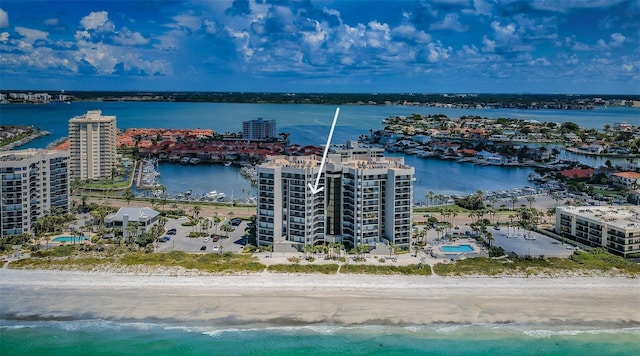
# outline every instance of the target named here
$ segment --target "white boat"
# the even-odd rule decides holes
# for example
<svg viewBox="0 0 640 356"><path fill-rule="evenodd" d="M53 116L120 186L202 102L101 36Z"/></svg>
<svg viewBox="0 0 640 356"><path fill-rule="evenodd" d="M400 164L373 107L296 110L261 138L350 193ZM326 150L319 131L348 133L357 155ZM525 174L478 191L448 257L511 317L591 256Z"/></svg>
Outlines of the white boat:
<svg viewBox="0 0 640 356"><path fill-rule="evenodd" d="M217 199L219 196L218 192L214 190L205 194L205 197L211 199Z"/></svg>
<svg viewBox="0 0 640 356"><path fill-rule="evenodd" d="M224 166L229 167L227 166L231 166L232 162L230 161L228 161L224 163Z"/></svg>

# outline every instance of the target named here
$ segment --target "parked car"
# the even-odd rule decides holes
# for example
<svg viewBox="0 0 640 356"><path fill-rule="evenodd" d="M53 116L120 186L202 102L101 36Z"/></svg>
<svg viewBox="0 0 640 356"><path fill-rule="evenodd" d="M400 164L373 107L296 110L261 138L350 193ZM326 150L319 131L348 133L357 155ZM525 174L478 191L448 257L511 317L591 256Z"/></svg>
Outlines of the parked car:
<svg viewBox="0 0 640 356"><path fill-rule="evenodd" d="M199 249L202 251L206 250L206 246L203 246Z"/></svg>
<svg viewBox="0 0 640 356"><path fill-rule="evenodd" d="M239 226L241 224L242 220L239 218L235 218L231 220L231 225L235 226Z"/></svg>
<svg viewBox="0 0 640 356"><path fill-rule="evenodd" d="M168 235L175 235L177 232L178 231L174 228L170 229L167 232Z"/></svg>

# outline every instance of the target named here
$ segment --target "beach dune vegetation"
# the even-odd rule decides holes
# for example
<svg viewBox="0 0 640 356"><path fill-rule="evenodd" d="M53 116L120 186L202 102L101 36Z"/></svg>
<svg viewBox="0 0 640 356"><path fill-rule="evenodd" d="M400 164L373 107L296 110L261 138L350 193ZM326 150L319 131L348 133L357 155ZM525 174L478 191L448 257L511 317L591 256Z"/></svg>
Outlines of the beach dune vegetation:
<svg viewBox="0 0 640 356"><path fill-rule="evenodd" d="M501 275L568 275L617 274L621 274L636 277L640 275L640 265L626 260L621 257L610 254L601 249L594 249L588 252L577 251L569 258L515 258L507 259L475 258L459 260L454 263L439 263L433 266L434 273L441 276L453 276L476 275L492 276Z"/></svg>

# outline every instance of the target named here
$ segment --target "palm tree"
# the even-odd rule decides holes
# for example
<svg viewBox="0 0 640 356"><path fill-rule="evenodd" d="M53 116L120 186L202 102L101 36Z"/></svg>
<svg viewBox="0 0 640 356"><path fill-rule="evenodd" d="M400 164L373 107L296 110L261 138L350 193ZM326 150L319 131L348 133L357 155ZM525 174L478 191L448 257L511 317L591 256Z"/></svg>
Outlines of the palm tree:
<svg viewBox="0 0 640 356"><path fill-rule="evenodd" d="M436 195L435 194L433 191L429 191L426 195L425 198L427 198L429 202L429 206L433 205L433 200Z"/></svg>
<svg viewBox="0 0 640 356"><path fill-rule="evenodd" d="M536 201L535 197L533 196L526 196L526 200L527 200L529 204L529 208L531 209L531 207L532 203Z"/></svg>
<svg viewBox="0 0 640 356"><path fill-rule="evenodd" d="M488 242L489 248L491 248L492 242L494 240L494 236L493 238L492 233L487 231L486 233L485 231L485 235Z"/></svg>
<svg viewBox="0 0 640 356"><path fill-rule="evenodd" d="M512 206L512 210L515 210L515 205L518 201L518 198L516 197L512 197L511 200Z"/></svg>
<svg viewBox="0 0 640 356"><path fill-rule="evenodd" d="M128 222L126 229L127 235L127 240L124 242L129 243L133 238L134 242L137 239L139 223L134 221L132 222Z"/></svg>
<svg viewBox="0 0 640 356"><path fill-rule="evenodd" d="M197 220L200 212L201 212L201 207L198 205L194 205L191 210L193 215L192 215L195 220Z"/></svg>

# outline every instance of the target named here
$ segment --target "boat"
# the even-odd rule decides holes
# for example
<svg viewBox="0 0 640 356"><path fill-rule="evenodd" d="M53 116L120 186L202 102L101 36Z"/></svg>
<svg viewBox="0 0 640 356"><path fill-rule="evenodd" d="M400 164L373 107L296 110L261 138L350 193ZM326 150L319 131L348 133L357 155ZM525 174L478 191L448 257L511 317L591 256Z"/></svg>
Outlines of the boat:
<svg viewBox="0 0 640 356"><path fill-rule="evenodd" d="M233 161L228 161L224 163L225 168L226 167L231 166L232 162Z"/></svg>
<svg viewBox="0 0 640 356"><path fill-rule="evenodd" d="M214 199L214 200L218 198L219 196L218 192L214 190L205 194L205 197L209 199Z"/></svg>
<svg viewBox="0 0 640 356"><path fill-rule="evenodd" d="M189 158L189 163L190 163L194 165L199 164L201 160L198 158L193 157L195 158Z"/></svg>
<svg viewBox="0 0 640 356"><path fill-rule="evenodd" d="M185 164L189 163L190 159L190 158L185 156L185 157L180 158L180 162L181 164Z"/></svg>

